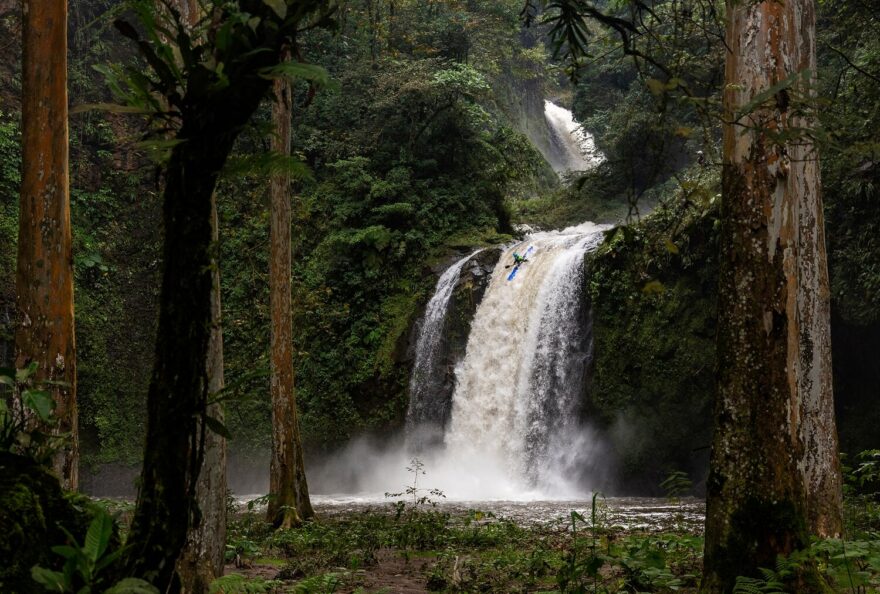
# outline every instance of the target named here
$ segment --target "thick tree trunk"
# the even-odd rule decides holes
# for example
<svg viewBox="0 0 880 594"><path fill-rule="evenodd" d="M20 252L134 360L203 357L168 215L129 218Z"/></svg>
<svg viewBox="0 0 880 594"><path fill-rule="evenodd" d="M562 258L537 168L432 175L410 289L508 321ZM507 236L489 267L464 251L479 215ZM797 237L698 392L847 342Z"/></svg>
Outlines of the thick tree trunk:
<svg viewBox="0 0 880 594"><path fill-rule="evenodd" d="M227 506L227 444L225 436L207 430L204 440L204 456L196 487L196 503L198 511L176 570L180 576L182 592L196 594L207 592L212 581L223 574L226 538ZM214 398L224 387L224 370L221 290L219 264L216 256L219 239L219 222L216 193L211 201L212 241L214 245L212 264L211 327L206 368L209 398ZM185 21L194 29L201 16L197 0L179 0L178 6ZM221 402L208 403L206 414L221 423L224 421L224 408Z"/></svg>
<svg viewBox="0 0 880 594"><path fill-rule="evenodd" d="M810 77L778 92L748 114L738 113L758 95L798 73L815 72L815 22L813 0L768 1L755 3L728 0L726 73L722 226L718 340L719 382L707 504L704 592L731 592L737 575L757 576L759 567L773 568L777 557L807 546L811 529L822 536L838 534L841 526L840 478L831 388L829 296L817 158L814 146L802 131L814 124L803 104L796 109L793 102L811 98ZM809 566L794 582L797 592L820 591L815 574Z"/></svg>
<svg viewBox="0 0 880 594"><path fill-rule="evenodd" d="M205 432L201 421L207 412L209 386L206 369L212 317L211 305L212 279L210 250L212 239L211 206L218 175L241 128L258 106L268 87L268 82L252 80L245 84L235 83L208 103L196 105L183 118L184 123L177 137L187 140L174 148L167 168L164 196L164 225L163 274L154 368L148 393L148 413L147 434L140 488L125 559L125 574L148 579L163 592L179 592L181 585L175 568L197 511L196 498L197 481L203 461Z"/></svg>
<svg viewBox="0 0 880 594"><path fill-rule="evenodd" d="M318 0L287 4L292 10L283 21L269 4L258 0L239 0L228 14L221 4L212 5L214 23L230 23L239 10L258 17L245 27L234 25L233 32L216 51L228 57L229 67L224 71L228 85L207 85L204 67L187 72L180 117L181 125L167 165L163 203L164 236L162 282L154 366L148 393L146 442L140 490L120 574L147 579L164 594L180 592L181 584L176 567L199 508L196 503L197 482L203 461L209 384L206 371L212 315L211 310L212 277L211 268L211 203L217 180L237 137L270 88L265 72L278 64L283 45L290 42L299 22L324 5Z"/></svg>
<svg viewBox="0 0 880 594"><path fill-rule="evenodd" d="M182 584L182 592L197 594L207 592L210 584L214 579L223 575L226 536L227 454L226 438L209 430L205 435L204 457L196 488L196 502L198 506L198 520L190 531L185 548L178 563L178 571ZM211 314L212 321L207 362L207 371L209 399L224 389L224 373L222 317L219 267L215 257L212 268ZM224 419L224 409L222 403L214 402L207 405L207 415L222 423ZM212 202L212 237L215 244L219 241L219 220L215 196Z"/></svg>
<svg viewBox="0 0 880 594"><path fill-rule="evenodd" d="M78 452L73 288L68 165L67 22L67 0L23 0L22 135L22 176L18 243L17 284L18 327L16 333L16 365L22 368L35 361L38 365L36 379L65 382L50 386L56 405L55 414L59 422L53 431L70 436L54 457L53 466L66 488L76 490L78 481Z"/></svg>
<svg viewBox="0 0 880 594"><path fill-rule="evenodd" d="M291 213L288 174L273 176L270 185L270 267L269 273L271 322L270 338L271 344L271 370L270 387L272 403L272 454L270 466L270 498L267 513L268 522L286 529L314 516L310 501L305 474L294 389L292 318L291 300ZM271 144L274 151L286 155L290 155L291 90L288 82L275 81L275 100L273 105L274 136Z"/></svg>

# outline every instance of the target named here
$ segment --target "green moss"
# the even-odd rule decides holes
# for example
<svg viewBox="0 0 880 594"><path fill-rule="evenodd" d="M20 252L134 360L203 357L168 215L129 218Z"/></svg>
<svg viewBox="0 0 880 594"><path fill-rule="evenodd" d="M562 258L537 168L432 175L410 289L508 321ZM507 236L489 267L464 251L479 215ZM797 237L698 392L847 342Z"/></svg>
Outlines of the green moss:
<svg viewBox="0 0 880 594"><path fill-rule="evenodd" d="M706 469L714 385L715 289L717 282L715 223L715 206L698 207L672 194L643 222L611 232L588 265L588 286L593 312L594 359L586 413L592 422L605 428L618 462L618 481L634 492L658 492L658 485L671 469L685 470L699 482ZM711 187L713 180L707 179L700 182Z"/></svg>
<svg viewBox="0 0 880 594"><path fill-rule="evenodd" d="M64 495L57 479L44 469L27 458L3 452L0 456L0 500L3 504L0 508L0 533L3 537L0 541L0 591L21 594L35 593L44 591L31 578L31 568L36 564L59 570L62 559L50 551L52 546L68 543L67 531L82 543L96 506L82 495ZM118 532L111 543L111 550L119 546Z"/></svg>

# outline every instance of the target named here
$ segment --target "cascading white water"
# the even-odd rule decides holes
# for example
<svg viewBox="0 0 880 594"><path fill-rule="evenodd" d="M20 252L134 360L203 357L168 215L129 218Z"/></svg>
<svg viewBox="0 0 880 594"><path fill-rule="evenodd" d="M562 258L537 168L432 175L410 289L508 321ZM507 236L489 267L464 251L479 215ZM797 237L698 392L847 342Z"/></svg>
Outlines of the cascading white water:
<svg viewBox="0 0 880 594"><path fill-rule="evenodd" d="M504 254L496 267L489 286L473 320L465 358L456 372L457 384L454 394L452 413L441 465L462 469L452 494L477 498L518 498L549 494L568 497L578 492L573 469L584 460L571 459L572 448L589 455L576 421L577 399L583 387L582 374L589 347L582 298L585 253L599 243L604 227L589 223L559 231L536 233ZM507 280L513 250L523 253L529 244L535 249L512 282Z"/></svg>
<svg viewBox="0 0 880 594"><path fill-rule="evenodd" d="M482 250L478 250L460 259L442 273L436 285L434 293L426 307L416 343L415 359L409 383L410 398L407 413L407 431L413 439L421 439L414 434L430 429L430 425L442 424L445 413L445 404L434 397L438 391L443 381L443 377L438 377L436 361L441 344L443 328L450 300L463 268L470 259Z"/></svg>
<svg viewBox="0 0 880 594"><path fill-rule="evenodd" d="M596 150L592 136L582 128L580 124L574 120L572 112L545 99L544 104L544 114L550 133L551 145L545 157L557 173L561 175L571 172L586 171L601 161L602 157Z"/></svg>
<svg viewBox="0 0 880 594"><path fill-rule="evenodd" d="M418 484L441 490L450 499L463 501L577 499L585 497L591 480L600 480L604 462L600 441L578 421L578 405L584 389L584 375L591 348L591 328L583 294L585 283L584 255L599 244L605 226L588 223L563 230L530 234L524 241L507 249L498 262L473 319L463 360L456 366L450 418L443 429L450 404L433 375L439 367L437 357L443 357L442 334L450 299L461 271L472 256L461 259L442 275L426 312L417 347L406 438L380 444L366 437L352 441L345 449L311 472L309 480L316 492L376 501L388 490L403 490L412 483L410 458L419 457L427 474ZM530 245L535 247L512 281L508 281L513 251L525 252ZM412 439L411 429L435 428ZM444 413L438 418L438 405Z"/></svg>

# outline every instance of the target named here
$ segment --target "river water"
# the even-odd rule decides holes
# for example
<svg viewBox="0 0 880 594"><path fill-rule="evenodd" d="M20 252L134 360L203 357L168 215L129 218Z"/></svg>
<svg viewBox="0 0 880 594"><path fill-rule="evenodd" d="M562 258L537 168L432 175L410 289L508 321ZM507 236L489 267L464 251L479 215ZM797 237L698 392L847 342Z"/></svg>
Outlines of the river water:
<svg viewBox="0 0 880 594"><path fill-rule="evenodd" d="M617 527L626 531L660 532L670 530L683 530L694 533L702 533L705 514L705 504L703 499L689 498L673 501L662 498L634 497L597 497L597 523L606 527ZM493 514L496 518L509 520L524 526L557 522L563 525L570 525L571 511L576 511L590 522L593 501L583 499L565 500L503 501L449 501L439 497L432 497L437 506L424 505L422 509L432 509L449 513L454 517L463 517L474 511ZM392 513L392 505L399 500L407 501L405 497L374 497L339 495L333 496L312 495L312 502L318 516L325 518L338 518L365 513ZM239 503L244 504L257 496L238 497Z"/></svg>

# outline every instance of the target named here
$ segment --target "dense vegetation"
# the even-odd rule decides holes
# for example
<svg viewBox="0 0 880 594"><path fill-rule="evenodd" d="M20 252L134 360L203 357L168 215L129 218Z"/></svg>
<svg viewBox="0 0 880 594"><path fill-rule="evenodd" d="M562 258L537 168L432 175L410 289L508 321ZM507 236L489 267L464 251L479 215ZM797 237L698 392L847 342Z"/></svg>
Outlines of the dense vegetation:
<svg viewBox="0 0 880 594"><path fill-rule="evenodd" d="M415 6L403 6L395 16L399 33L377 41L363 26L367 15L352 6L341 35L313 34L306 45L337 82L295 115L294 150L307 165L295 204L295 291L299 360L298 380L306 440L314 447L336 444L362 429L379 429L398 422L405 407L406 343L410 327L433 284L429 266L452 250L483 241L501 241L510 230L509 200L556 184L555 177L526 138L512 126L522 115L517 89L536 86L539 118L541 89L546 83L544 51L518 46L516 6L488 4L465 8L445 7L426 20ZM145 386L149 373L155 312L159 245L159 207L155 182L143 158L123 148L138 132L118 116L89 113L73 117L73 219L75 228L82 429L90 460L136 462L143 434ZM267 218L266 189L252 155L265 151L267 110L239 142L239 158L232 162L220 195L222 268L227 369L232 395L230 425L237 450L262 449L268 444L269 402L264 398L268 363ZM107 29L115 4L95 2L73 19L72 94L74 104L108 99L93 65L106 63L122 42ZM5 254L14 254L17 129L14 111L3 116L3 193ZM3 268L7 341L11 327L13 258ZM16 105L11 86L6 102Z"/></svg>
<svg viewBox="0 0 880 594"><path fill-rule="evenodd" d="M596 357L588 413L630 445L619 450L619 479L637 489L653 489L661 472L675 466L701 475L707 438L713 375L713 208L707 202L718 193L718 180L692 167L685 190L667 182L691 164L706 128L701 112L644 85L645 74L608 41L606 58L585 70L573 96L576 113L593 133L606 162L571 189L554 189L555 177L523 134L541 116L541 97L560 92L546 69L546 51L530 33L520 45L515 4L439 8L428 18L415 6L400 7L391 32L367 33L365 12L350 7L342 35L309 34L310 58L327 67L336 84L320 93L295 116L294 150L306 164L295 205L295 281L298 387L309 448L331 447L364 430L380 431L399 423L406 404L408 331L434 283L430 267L454 249L503 240L513 221L557 228L586 219L617 220L628 203L644 213L663 197L662 212L641 227L611 236L596 261L590 282L596 317ZM137 134L120 116L85 113L72 119L72 202L75 239L81 424L87 460L135 462L139 456L155 311L159 213L156 185L142 158L125 147ZM877 48L845 24L858 17L852 9L823 7L821 56L828 136L823 168L834 303L838 405L844 449L855 452L868 446L878 410L860 407L877 380L865 358L878 339L874 196L877 170L871 156L876 128L876 86L866 74ZM229 405L235 451L259 451L267 446L269 408L264 392L268 365L267 214L265 187L246 156L264 150L268 109L242 139L220 195L227 373L234 398ZM2 262L3 356L10 360L18 149L16 66L8 63L0 137L3 167L0 173L0 230L6 246ZM108 28L115 4L92 1L72 13L71 91L73 104L107 99L94 67L127 50ZM709 96L718 83L719 46L715 42L681 63ZM680 52L697 48L695 38L669 39ZM4 22L7 33L16 30L12 14ZM641 446L628 439L641 434Z"/></svg>
<svg viewBox="0 0 880 594"><path fill-rule="evenodd" d="M330 591L380 587L460 591L698 591L703 564L702 507L680 496L704 493L716 392L727 352L715 348L724 326L725 221L730 226L730 177L721 178L720 102L724 82L724 19L716 2L599 2L581 28L559 42L562 25L522 28L537 6L504 0L420 4L371 1L344 5L295 35L293 70L307 75L294 86L293 161L269 153L272 117L265 69L245 72L262 90L249 95L255 116L222 138L237 138L215 191L221 228L216 255L202 225L203 278L214 255L219 263L225 347L225 425L205 415L207 387L181 421L194 445L208 430L232 437L233 454L263 462L272 432L269 397L269 178L282 171L293 174L292 268L296 398L308 457L314 461L357 436L399 434L406 410L415 325L444 266L479 246L500 246L524 234L520 224L544 229L593 220L618 223L587 261L585 297L590 307L592 350L581 417L604 438L609 493L668 495L671 522L654 532L615 525L597 497L590 513L532 525L480 513L433 509L416 480L407 492L414 500L274 531L252 511L230 499L226 560L239 570L215 582L211 592ZM140 6L141 25L160 47L172 36L150 29L148 2L87 0L70 9L70 102L104 104L105 109L74 114L70 133L79 407L83 462L89 473L109 462L135 467L142 461L148 385L156 383L154 344L175 333L157 331L160 279L169 263L168 153L178 156L190 147L155 140L156 129L105 105L117 98L121 66L158 72L155 55L124 42L110 24ZM811 541L802 508L768 517L756 492L748 529L778 519L780 537L761 552L777 566L749 565L734 592L776 592L809 584L810 591L876 591L880 584L877 445L880 326L880 211L876 203L880 175L880 41L869 33L877 18L858 0L819 4L819 86L804 93L789 79L762 100L785 113L794 100L798 115L818 92L819 126L773 140L784 150L798 133L819 147L829 263L837 420L845 468L845 526ZM0 553L16 562L1 569L0 586L21 590L153 592L146 583L118 581L132 574L176 588L178 550L146 545L142 557L168 555L153 568L122 542L143 544L139 530L190 538L194 506L164 526L140 500L133 525L130 506L66 494L42 466L55 438L33 428L53 415L34 368L13 369L16 247L21 160L22 74L16 62L0 62L0 372L2 526L9 536ZM566 103L593 134L604 161L592 170L561 181L541 155L544 98ZM263 0L256 21L236 3L216 3L216 19L230 18L241 39L267 39L284 26L289 2ZM21 16L0 1L0 37L18 40ZM224 68L212 65L218 84L186 79L209 95L223 90ZM453 308L473 314L470 286L453 296ZM243 62L286 45L274 37L271 47L232 54ZM190 59L182 32L167 62ZM175 451L199 474L201 451ZM191 354L194 386L201 386L200 353ZM814 495L797 483L790 501ZM159 483L154 500L174 503ZM767 317L767 336L785 311ZM207 35L213 51L230 40ZM470 320L455 319L455 331L462 335ZM202 193L212 196L214 170ZM195 324L206 343L209 324ZM196 501L188 486L180 498Z"/></svg>

